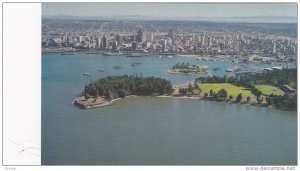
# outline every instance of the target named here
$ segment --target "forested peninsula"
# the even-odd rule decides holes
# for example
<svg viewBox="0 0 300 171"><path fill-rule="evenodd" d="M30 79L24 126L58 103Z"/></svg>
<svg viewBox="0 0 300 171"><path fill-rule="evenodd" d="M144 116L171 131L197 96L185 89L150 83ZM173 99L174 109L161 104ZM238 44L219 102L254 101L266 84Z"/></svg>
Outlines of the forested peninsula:
<svg viewBox="0 0 300 171"><path fill-rule="evenodd" d="M154 77L145 77L134 75L128 76L127 74L122 76L110 76L91 82L85 86L84 90L81 97L75 100L75 104L83 108L97 107L101 107L101 106L110 104L109 102L113 101L114 99L123 98L130 95L145 96L171 95L172 91L172 86L171 82L165 79Z"/></svg>
<svg viewBox="0 0 300 171"><path fill-rule="evenodd" d="M87 108L100 107L112 104L115 100L133 95L140 96L180 97L192 98L216 101L223 101L231 103L235 103L250 104L258 106L274 106L274 107L286 110L297 110L297 68L284 68L280 70L266 71L261 73L251 74L247 74L229 77L226 76L222 77L217 76L209 77L198 77L195 81L180 85L172 85L171 82L165 79L156 77L144 77L135 75L109 76L86 84L82 93L82 96L74 100L74 104L82 108Z"/></svg>

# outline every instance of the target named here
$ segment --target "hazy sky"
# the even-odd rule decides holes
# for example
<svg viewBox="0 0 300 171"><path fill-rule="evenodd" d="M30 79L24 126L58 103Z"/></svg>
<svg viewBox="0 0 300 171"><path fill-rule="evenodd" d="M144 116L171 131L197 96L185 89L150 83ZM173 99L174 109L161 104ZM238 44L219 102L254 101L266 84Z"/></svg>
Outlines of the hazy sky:
<svg viewBox="0 0 300 171"><path fill-rule="evenodd" d="M257 16L297 16L297 3L267 3L253 4L255 3L247 4L211 4L189 3L186 4L182 3L105 3L42 3L42 11L43 15L60 15L83 16L109 16L132 15L139 15L155 17L165 17L169 16L174 17L192 17L196 16L205 17L234 17Z"/></svg>

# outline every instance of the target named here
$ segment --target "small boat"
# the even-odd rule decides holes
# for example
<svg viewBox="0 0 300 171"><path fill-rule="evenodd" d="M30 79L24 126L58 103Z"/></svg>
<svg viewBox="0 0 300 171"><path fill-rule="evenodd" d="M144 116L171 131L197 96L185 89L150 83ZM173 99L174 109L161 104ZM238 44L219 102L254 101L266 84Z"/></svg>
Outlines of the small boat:
<svg viewBox="0 0 300 171"><path fill-rule="evenodd" d="M226 69L226 72L236 72L241 71L241 68L237 66L235 66L232 68Z"/></svg>
<svg viewBox="0 0 300 171"><path fill-rule="evenodd" d="M61 53L61 55L75 55L72 53Z"/></svg>
<svg viewBox="0 0 300 171"><path fill-rule="evenodd" d="M115 53L105 52L104 51L103 56L120 56L124 54L119 53Z"/></svg>
<svg viewBox="0 0 300 171"><path fill-rule="evenodd" d="M103 55L104 56L112 56L112 54L108 52L104 52Z"/></svg>
<svg viewBox="0 0 300 171"><path fill-rule="evenodd" d="M134 67L138 65L139 65L143 64L139 62L136 62L129 65L132 67Z"/></svg>
<svg viewBox="0 0 300 171"><path fill-rule="evenodd" d="M83 73L84 74L82 75L86 77L92 75L89 73Z"/></svg>
<svg viewBox="0 0 300 171"><path fill-rule="evenodd" d="M106 70L102 68L99 68L98 71L101 72L105 72Z"/></svg>
<svg viewBox="0 0 300 171"><path fill-rule="evenodd" d="M126 57L142 57L144 55L138 54L130 54L126 55Z"/></svg>
<svg viewBox="0 0 300 171"><path fill-rule="evenodd" d="M212 69L214 70L221 70L223 68L219 67L215 67L215 68Z"/></svg>

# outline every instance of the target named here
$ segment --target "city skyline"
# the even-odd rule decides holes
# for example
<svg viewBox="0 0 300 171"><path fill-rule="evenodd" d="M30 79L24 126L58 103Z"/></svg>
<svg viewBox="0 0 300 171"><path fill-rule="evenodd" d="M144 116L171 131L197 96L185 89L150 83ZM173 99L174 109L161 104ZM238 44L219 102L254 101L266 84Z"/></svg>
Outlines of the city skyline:
<svg viewBox="0 0 300 171"><path fill-rule="evenodd" d="M102 3L43 3L43 16L88 16L92 17L101 16L111 17L130 16L137 16L158 18L167 17L193 17L216 18L256 17L261 16L268 16L297 17L297 3L178 3L171 3L159 2L154 3L144 2L111 3L104 2ZM155 12L152 10L155 9Z"/></svg>

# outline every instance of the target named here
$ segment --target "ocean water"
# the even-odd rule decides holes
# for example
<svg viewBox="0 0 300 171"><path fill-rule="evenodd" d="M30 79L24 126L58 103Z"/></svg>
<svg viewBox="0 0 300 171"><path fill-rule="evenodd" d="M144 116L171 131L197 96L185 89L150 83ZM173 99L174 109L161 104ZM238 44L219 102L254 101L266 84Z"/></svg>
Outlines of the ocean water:
<svg viewBox="0 0 300 171"><path fill-rule="evenodd" d="M110 75L136 74L146 76L155 76L165 78L175 84L184 83L196 78L198 76L166 74L167 69L178 62L186 62L199 65L207 65L211 68L222 66L222 70L210 71L216 75L226 75L225 69L237 65L229 62L220 62L200 61L188 58L176 57L171 59L154 57L130 58L122 56L103 56L99 54L78 54L62 56L61 54L42 54L42 165L49 165L297 165L297 113L247 105L231 104L189 99L182 99L147 97L131 97L120 100L111 106L86 110L79 109L72 104L72 100L81 94L84 85L90 81ZM143 63L135 67L129 65L135 62ZM85 72L91 73L91 77L82 77ZM104 68L107 72L98 72L97 68ZM123 69L112 69L116 65L121 66ZM268 65L258 65L262 67L268 67Z"/></svg>

